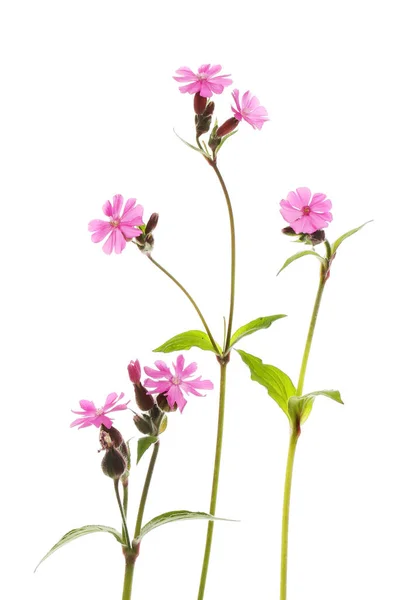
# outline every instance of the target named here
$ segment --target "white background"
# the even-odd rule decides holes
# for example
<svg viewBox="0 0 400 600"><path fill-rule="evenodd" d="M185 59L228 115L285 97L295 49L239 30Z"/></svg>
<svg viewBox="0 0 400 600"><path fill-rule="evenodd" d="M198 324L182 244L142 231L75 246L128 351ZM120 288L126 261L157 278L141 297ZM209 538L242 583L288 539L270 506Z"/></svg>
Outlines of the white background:
<svg viewBox="0 0 400 600"><path fill-rule="evenodd" d="M203 159L180 143L172 128L192 141L192 97L180 94L172 76L179 66L221 63L240 91L252 90L268 110L271 119L259 133L244 123L222 150L219 163L232 196L238 235L237 299L234 329L258 316L285 312L289 317L243 341L242 348L285 370L296 380L318 278L318 263L306 257L275 277L285 258L299 249L280 233L279 200L298 185L329 194L335 219L326 231L330 240L368 220L375 220L340 248L324 297L304 390L335 387L342 392L344 407L321 397L303 431L295 464L290 543L289 600L399 599L399 493L398 291L399 155L398 24L394 2L329 1L213 2L43 1L3 3L1 19L2 290L2 507L3 589L6 599L119 599L124 569L119 549L112 537L100 533L76 541L55 554L33 575L35 564L66 531L89 522L120 526L110 480L101 475L97 431L68 428L81 397L101 404L110 391L132 393L125 366L133 358L150 365L157 357L151 350L178 332L202 326L184 296L133 247L110 257L90 241L87 221L102 217L101 205L116 193L138 198L146 214L160 212L154 256L180 279L197 299L219 341L228 307L229 231L223 196L213 173ZM284 415L261 387L250 381L247 369L234 354L228 371L228 395L218 514L241 522L216 524L206 599L278 598L281 506L288 431ZM182 416L174 414L164 437L144 519L171 509L208 510L217 415L217 390L203 398L191 398ZM135 573L133 599L196 599L206 524L187 522L160 528L145 539ZM200 374L218 383L218 366L212 355L192 350L187 359L198 361ZM132 472L131 524L149 456ZM229 89L215 100L220 123L231 115ZM128 438L133 433L128 411L114 421Z"/></svg>

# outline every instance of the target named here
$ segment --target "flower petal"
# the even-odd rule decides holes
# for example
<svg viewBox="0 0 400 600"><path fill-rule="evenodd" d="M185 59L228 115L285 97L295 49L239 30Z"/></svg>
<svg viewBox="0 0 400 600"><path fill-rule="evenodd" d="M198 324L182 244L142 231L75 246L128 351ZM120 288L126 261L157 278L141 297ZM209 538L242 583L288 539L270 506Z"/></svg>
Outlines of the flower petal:
<svg viewBox="0 0 400 600"><path fill-rule="evenodd" d="M113 205L112 216L115 220L119 219L121 210L123 203L123 196L119 194L116 194L113 198Z"/></svg>

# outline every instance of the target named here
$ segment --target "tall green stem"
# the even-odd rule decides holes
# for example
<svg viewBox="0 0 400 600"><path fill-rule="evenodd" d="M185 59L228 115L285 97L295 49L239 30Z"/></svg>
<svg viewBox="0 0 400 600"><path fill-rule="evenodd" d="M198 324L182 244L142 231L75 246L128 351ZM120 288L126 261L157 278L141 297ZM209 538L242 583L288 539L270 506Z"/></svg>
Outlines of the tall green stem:
<svg viewBox="0 0 400 600"><path fill-rule="evenodd" d="M222 188L225 198L228 210L230 226L231 242L231 273L230 296L230 304L226 340L224 350L224 354L228 351L230 343L232 328L234 308L235 298L235 283L236 261L236 252L235 229L234 219L232 206L227 188L220 172L215 162L211 164L217 176Z"/></svg>
<svg viewBox="0 0 400 600"><path fill-rule="evenodd" d="M122 600L131 600L132 586L134 567L135 562L130 558L132 557L127 556L126 561L124 581L123 589Z"/></svg>
<svg viewBox="0 0 400 600"><path fill-rule="evenodd" d="M280 592L280 600L286 600L287 596L287 575L288 553L289 516L292 478L294 461L296 448L299 435L299 431L293 431L290 437L285 480L284 495L282 517L281 559L281 569Z"/></svg>
<svg viewBox="0 0 400 600"><path fill-rule="evenodd" d="M155 465L157 457L159 450L160 441L158 439L153 445L153 450L148 469L147 474L143 488L140 502L135 527L134 538L138 537L140 533L142 524L143 516L147 499L149 489Z"/></svg>
<svg viewBox="0 0 400 600"><path fill-rule="evenodd" d="M302 360L299 377L296 394L299 396L302 395L305 376L310 352L312 342L316 323L320 306L322 296L326 281L326 268L321 265L320 281L312 314L307 337Z"/></svg>
<svg viewBox="0 0 400 600"><path fill-rule="evenodd" d="M289 446L286 471L284 493L282 520L281 556L280 600L286 600L287 596L287 583L288 551L289 519L292 478L295 453L300 432L300 423L296 424L292 424L292 428ZM322 296L327 278L327 272L329 267L328 263L321 266L319 287L318 288L310 323L302 360L296 394L298 396L302 395L308 361Z"/></svg>
<svg viewBox="0 0 400 600"><path fill-rule="evenodd" d="M126 517L124 509L121 500L119 492L119 479L114 479L114 488L116 496L122 519L123 531L123 535L126 546L130 549L130 545L129 534L126 521Z"/></svg>
<svg viewBox="0 0 400 600"><path fill-rule="evenodd" d="M227 188L220 172L215 162L210 163L216 174L222 188L228 209L231 238L231 273L230 296L230 302L227 332L224 347L224 358L218 358L220 365L220 384L219 407L216 447L215 453L213 479L209 513L215 515L217 500L220 468L223 436L225 406L226 386L226 371L229 360L229 351L232 328L235 297L236 244L235 239L235 227L232 206ZM203 562L198 595L198 600L202 600L204 596L210 558L214 527L214 522L209 521L208 526Z"/></svg>
<svg viewBox="0 0 400 600"><path fill-rule="evenodd" d="M170 273L163 267L150 255L148 255L149 260L159 269L173 281L183 292L189 300L195 309L208 335L215 352L219 356L220 351L213 337L206 321L202 313L193 298L181 283Z"/></svg>
<svg viewBox="0 0 400 600"><path fill-rule="evenodd" d="M217 500L219 476L220 469L223 434L225 401L226 385L226 372L227 364L223 361L220 362L220 388L219 407L218 424L216 445L212 488L209 513L215 515ZM209 521L208 525L206 542L200 582L198 596L198 600L203 600L204 594L210 557L213 534L214 521Z"/></svg>

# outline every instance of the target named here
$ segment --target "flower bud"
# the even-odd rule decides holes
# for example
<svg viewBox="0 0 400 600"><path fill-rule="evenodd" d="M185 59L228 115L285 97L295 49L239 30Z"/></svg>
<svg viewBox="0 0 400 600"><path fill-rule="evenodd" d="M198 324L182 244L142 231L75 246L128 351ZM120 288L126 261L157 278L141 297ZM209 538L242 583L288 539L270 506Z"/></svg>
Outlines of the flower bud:
<svg viewBox="0 0 400 600"><path fill-rule="evenodd" d="M113 448L119 448L124 442L123 438L120 432L115 428L113 426L109 429L102 424L100 428L99 439L100 443L103 450L107 450Z"/></svg>
<svg viewBox="0 0 400 600"><path fill-rule="evenodd" d="M215 103L212 101L210 101L207 105L203 113L203 116L206 117L206 116L210 116L213 114L215 106Z"/></svg>
<svg viewBox="0 0 400 600"><path fill-rule="evenodd" d="M221 138L235 130L236 128L239 123L239 122L235 117L231 117L231 118L224 122L218 129L215 136Z"/></svg>
<svg viewBox="0 0 400 600"><path fill-rule="evenodd" d="M295 236L299 234L296 234L293 228L289 226L282 228L282 233L289 236Z"/></svg>
<svg viewBox="0 0 400 600"><path fill-rule="evenodd" d="M141 415L135 414L133 420L135 425L140 432L146 435L154 435L155 431L151 418L147 415Z"/></svg>
<svg viewBox="0 0 400 600"><path fill-rule="evenodd" d="M115 480L120 478L122 476L126 469L127 464L125 459L119 451L114 448L110 449L106 451L101 464L104 474L110 477Z"/></svg>
<svg viewBox="0 0 400 600"><path fill-rule="evenodd" d="M195 121L196 129L196 136L199 137L205 133L209 131L211 124L212 117L211 115L207 116L203 115L196 115Z"/></svg>
<svg viewBox="0 0 400 600"><path fill-rule="evenodd" d="M197 92L194 97L194 112L198 115L204 114L203 113L207 104L207 97L202 97L199 92Z"/></svg>
<svg viewBox="0 0 400 600"><path fill-rule="evenodd" d="M145 229L145 233L146 235L152 232L156 227L158 223L159 216L158 213L152 213L152 214L149 219Z"/></svg>
<svg viewBox="0 0 400 600"><path fill-rule="evenodd" d="M155 401L152 395L148 393L145 387L140 383L134 385L135 396L136 402L138 406L141 411L147 411L151 409L154 405Z"/></svg>
<svg viewBox="0 0 400 600"><path fill-rule="evenodd" d="M159 407L163 412L174 412L177 410L177 406L175 403L172 409L171 407L169 406L167 397L163 394L158 394L156 400Z"/></svg>
<svg viewBox="0 0 400 600"><path fill-rule="evenodd" d="M141 376L141 369L140 364L138 360L134 361L130 361L129 365L128 366L128 371L129 377L132 383L137 384L141 383L140 382Z"/></svg>

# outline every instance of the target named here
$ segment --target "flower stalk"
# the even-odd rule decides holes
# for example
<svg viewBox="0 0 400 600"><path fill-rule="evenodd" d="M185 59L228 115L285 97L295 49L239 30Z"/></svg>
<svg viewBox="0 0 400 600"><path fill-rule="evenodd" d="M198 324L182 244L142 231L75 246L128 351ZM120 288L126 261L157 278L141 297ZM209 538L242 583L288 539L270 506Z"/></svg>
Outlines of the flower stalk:
<svg viewBox="0 0 400 600"><path fill-rule="evenodd" d="M182 284L170 273L161 265L150 255L148 257L151 262L177 285L190 301L197 313L205 329L216 354L219 355L220 351L213 337L206 321L200 309L197 304L193 298Z"/></svg>
<svg viewBox="0 0 400 600"><path fill-rule="evenodd" d="M134 538L136 538L140 535L142 524L143 517L148 494L149 489L151 482L159 450L160 444L159 438L153 445L153 450L148 469L145 481L143 488L137 516L134 534Z"/></svg>
<svg viewBox="0 0 400 600"><path fill-rule="evenodd" d="M300 421L292 424L287 461L282 516L281 551L280 595L280 600L287 600L287 580L288 558L289 526L290 503L292 480L294 461L297 444L301 432ZM328 259L325 264L321 264L320 275L320 280L315 300L302 360L296 393L297 397L302 395L307 366L317 319L324 289L329 271L329 248L327 245L327 251Z"/></svg>
<svg viewBox="0 0 400 600"><path fill-rule="evenodd" d="M215 453L213 477L209 513L215 516L217 501L221 458L223 438L226 389L226 375L227 365L229 361L229 351L232 328L235 297L236 250L235 231L234 217L231 203L228 191L223 178L217 166L215 160L211 164L217 176L222 188L225 198L228 210L231 236L231 273L230 296L230 305L227 330L223 352L223 357L217 357L220 367L220 383L219 408L216 447ZM214 527L214 522L209 520L207 531L206 541L198 595L198 600L202 600L204 596L210 558Z"/></svg>

